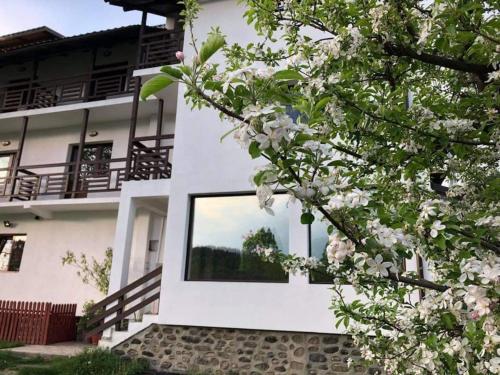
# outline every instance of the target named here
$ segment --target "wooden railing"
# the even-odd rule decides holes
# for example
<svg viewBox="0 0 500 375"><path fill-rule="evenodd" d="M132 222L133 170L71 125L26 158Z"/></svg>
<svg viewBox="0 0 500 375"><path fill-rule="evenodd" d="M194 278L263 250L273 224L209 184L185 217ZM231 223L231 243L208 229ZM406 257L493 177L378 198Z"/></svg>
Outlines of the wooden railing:
<svg viewBox="0 0 500 375"><path fill-rule="evenodd" d="M0 198L6 198L12 200L35 200L39 197L46 196L52 196L58 198L74 198L87 197L87 194L120 191L124 181L131 180L165 179L171 177L173 142L174 135L149 136L134 138L128 158L118 158L103 160L83 161L78 169L76 162L72 162L32 165L22 165L18 169L10 168L0 169ZM131 166L127 175L127 165ZM75 179L79 180L76 184Z"/></svg>
<svg viewBox="0 0 500 375"><path fill-rule="evenodd" d="M111 96L133 93L135 81L132 77L133 67L124 66L119 68L103 69L95 70L88 74L52 80L32 80L24 82L13 83L0 87L0 112L5 112L30 109L45 108L64 104L91 101L105 99Z"/></svg>
<svg viewBox="0 0 500 375"><path fill-rule="evenodd" d="M131 156L131 169L129 179L136 180L170 178L172 166L171 162L172 156L173 144L166 144L175 137L172 135L165 135L161 136L156 136L136 137L132 143Z"/></svg>
<svg viewBox="0 0 500 375"><path fill-rule="evenodd" d="M161 283L162 265L160 267L147 274L95 304L88 313L96 315L88 321L88 326L93 328L88 329L84 336L88 337L100 333L113 326L118 325L127 317L159 299Z"/></svg>
<svg viewBox="0 0 500 375"><path fill-rule="evenodd" d="M41 196L72 196L77 197L91 193L117 191L121 189L121 185L125 178L125 170L126 158L89 161L81 163L79 172L76 172L77 167L75 162L20 166L16 175L11 174L15 172L9 169L1 169L8 177L0 177L0 192L2 196L18 200L34 200ZM75 190L74 178L78 179Z"/></svg>
<svg viewBox="0 0 500 375"><path fill-rule="evenodd" d="M184 31L162 30L160 31L147 33L143 35L140 44L140 68L145 68L155 66L173 64L179 63L174 54L178 51L182 51L183 45Z"/></svg>
<svg viewBox="0 0 500 375"><path fill-rule="evenodd" d="M33 344L44 345L67 341L73 341L76 337L76 304L56 304L37 302L4 301L0 300L0 340L12 342L20 342L26 344Z"/></svg>

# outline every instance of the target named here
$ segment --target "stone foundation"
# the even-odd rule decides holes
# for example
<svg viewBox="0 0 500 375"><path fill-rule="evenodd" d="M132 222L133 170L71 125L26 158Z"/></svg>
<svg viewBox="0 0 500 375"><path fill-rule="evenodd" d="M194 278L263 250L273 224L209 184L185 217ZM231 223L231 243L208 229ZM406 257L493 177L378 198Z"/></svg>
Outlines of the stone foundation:
<svg viewBox="0 0 500 375"><path fill-rule="evenodd" d="M354 346L350 337L341 335L231 329L152 325L114 348L114 352L124 356L147 359L155 370L176 373L210 374L273 375L277 374L304 375L364 374L373 375L380 373L376 367L364 367L361 363L360 352ZM349 357L354 361L350 368L346 365Z"/></svg>

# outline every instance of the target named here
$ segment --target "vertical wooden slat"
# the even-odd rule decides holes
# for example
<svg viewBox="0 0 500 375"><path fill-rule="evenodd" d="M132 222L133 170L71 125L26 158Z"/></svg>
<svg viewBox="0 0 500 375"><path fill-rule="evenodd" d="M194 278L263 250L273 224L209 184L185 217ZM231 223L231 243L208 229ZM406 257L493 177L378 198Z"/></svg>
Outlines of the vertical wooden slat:
<svg viewBox="0 0 500 375"><path fill-rule="evenodd" d="M0 340L11 341L18 341L27 344L45 344L63 341L73 341L76 337L76 304L55 304L40 302L16 301L6 301L0 300Z"/></svg>
<svg viewBox="0 0 500 375"><path fill-rule="evenodd" d="M5 340L4 335L6 323L6 309L5 307L6 301L0 301L0 340Z"/></svg>

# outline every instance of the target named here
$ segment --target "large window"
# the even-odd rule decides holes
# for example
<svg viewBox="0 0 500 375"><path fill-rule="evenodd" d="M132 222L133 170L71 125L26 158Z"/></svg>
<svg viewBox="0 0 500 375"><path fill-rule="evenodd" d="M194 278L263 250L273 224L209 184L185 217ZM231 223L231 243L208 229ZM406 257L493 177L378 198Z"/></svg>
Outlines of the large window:
<svg viewBox="0 0 500 375"><path fill-rule="evenodd" d="M326 250L328 243L328 223L321 219L323 218L317 213L314 222L310 226L309 231L310 241L310 255L320 260L322 264L318 269L318 272L310 272L310 283L332 283L332 277L325 274L325 272L328 265Z"/></svg>
<svg viewBox="0 0 500 375"><path fill-rule="evenodd" d="M259 247L287 253L289 236L289 215L287 207L287 197L283 195L276 195L273 206L274 216L267 213L259 208L257 197L253 195L246 195L193 197L191 203L191 215L188 256L186 279L192 281L245 281L284 282L288 281L288 276L279 265L263 261L255 254L254 250Z"/></svg>
<svg viewBox="0 0 500 375"><path fill-rule="evenodd" d="M0 271L10 271L15 272L19 271L25 243L26 239L26 235L0 235Z"/></svg>

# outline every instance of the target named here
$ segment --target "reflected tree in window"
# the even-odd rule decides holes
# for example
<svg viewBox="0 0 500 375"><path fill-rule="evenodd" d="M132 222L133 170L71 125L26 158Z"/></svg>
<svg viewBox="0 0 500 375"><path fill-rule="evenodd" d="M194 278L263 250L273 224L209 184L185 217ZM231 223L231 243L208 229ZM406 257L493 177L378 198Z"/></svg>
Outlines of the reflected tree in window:
<svg viewBox="0 0 500 375"><path fill-rule="evenodd" d="M274 280L278 281L283 279L285 276L281 266L275 263L263 262L260 256L255 253L258 248L268 249L274 251L279 251L277 242L273 233L270 228L263 228L263 227L255 232L250 232L244 239L242 246L240 269L240 273L248 275L252 275L258 279Z"/></svg>

